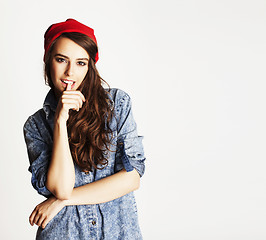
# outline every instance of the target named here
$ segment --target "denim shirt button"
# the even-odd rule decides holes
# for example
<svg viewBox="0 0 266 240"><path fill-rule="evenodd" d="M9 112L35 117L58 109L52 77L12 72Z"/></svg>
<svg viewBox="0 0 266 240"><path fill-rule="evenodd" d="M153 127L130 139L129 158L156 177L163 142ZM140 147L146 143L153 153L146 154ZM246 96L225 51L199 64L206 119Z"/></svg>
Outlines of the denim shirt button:
<svg viewBox="0 0 266 240"><path fill-rule="evenodd" d="M96 223L97 222L93 220L92 223L92 225L95 225Z"/></svg>

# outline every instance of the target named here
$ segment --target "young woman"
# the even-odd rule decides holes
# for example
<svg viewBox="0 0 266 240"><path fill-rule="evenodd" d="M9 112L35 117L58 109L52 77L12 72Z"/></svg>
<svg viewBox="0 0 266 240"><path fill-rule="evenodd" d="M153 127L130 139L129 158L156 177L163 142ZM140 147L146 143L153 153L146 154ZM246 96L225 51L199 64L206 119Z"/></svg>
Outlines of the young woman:
<svg viewBox="0 0 266 240"><path fill-rule="evenodd" d="M95 65L98 59L98 51L97 44L93 29L73 19L69 19L64 22L54 24L49 27L45 34L45 51L44 58L46 82L51 88L46 97L42 108L28 118L24 126L24 134L30 162L29 170L32 174L32 184L38 193L48 198L36 206L29 218L30 224L39 226L36 239L52 240L57 239L108 239L112 240L125 239L142 239L138 221L136 203L134 198L133 191L139 188L140 178L144 172L144 164L145 160L142 143L142 137L137 134L136 124L133 118L130 98L128 94L118 89L103 89L102 84L103 80L99 75Z"/></svg>

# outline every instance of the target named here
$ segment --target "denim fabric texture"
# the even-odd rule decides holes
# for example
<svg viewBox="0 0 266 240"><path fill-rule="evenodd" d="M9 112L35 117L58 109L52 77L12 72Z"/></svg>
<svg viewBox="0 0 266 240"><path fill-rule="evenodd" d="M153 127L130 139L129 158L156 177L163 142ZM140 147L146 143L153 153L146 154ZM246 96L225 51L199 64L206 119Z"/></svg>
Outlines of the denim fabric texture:
<svg viewBox="0 0 266 240"><path fill-rule="evenodd" d="M134 193L132 192L114 200L105 203L90 205L77 205L64 207L47 225L44 229L38 228L36 239L41 240L61 240L66 239L75 240L92 239L97 240L101 239L108 240L140 240L142 237L138 222L137 208ZM114 116L111 122L111 128L114 136L108 158L108 164L103 170L95 169L88 173L81 171L79 167L75 164L75 187L81 186L114 174L124 168L128 171L136 169L141 177L144 173L145 167L145 157L142 142L143 136L138 136L137 127L132 114L131 101L129 95L120 89L110 89L110 98L114 108ZM31 183L38 193L48 198L52 193L46 188L46 176L52 151L53 141L54 116L57 104L55 96L51 89L46 97L42 108L28 118L24 125L24 134L30 163L29 170L32 174Z"/></svg>

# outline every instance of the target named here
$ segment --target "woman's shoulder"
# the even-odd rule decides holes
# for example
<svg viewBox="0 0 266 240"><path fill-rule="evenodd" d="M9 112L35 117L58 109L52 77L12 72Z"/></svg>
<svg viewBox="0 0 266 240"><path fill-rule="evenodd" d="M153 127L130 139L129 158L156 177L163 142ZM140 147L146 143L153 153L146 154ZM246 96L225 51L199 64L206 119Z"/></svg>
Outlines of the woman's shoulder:
<svg viewBox="0 0 266 240"><path fill-rule="evenodd" d="M35 129L38 125L38 123L43 122L43 121L45 118L45 113L43 109L40 109L34 113L27 118L25 122L23 127L24 129L29 128L35 127Z"/></svg>
<svg viewBox="0 0 266 240"><path fill-rule="evenodd" d="M26 119L26 123L29 122L33 122L39 120L37 119L41 119L45 117L45 113L43 109L44 108L42 108L38 110L32 114L28 116L27 121Z"/></svg>
<svg viewBox="0 0 266 240"><path fill-rule="evenodd" d="M107 93L108 91L109 96L113 103L115 108L119 108L124 106L130 104L131 99L130 98L129 94L123 90L122 90L118 88L109 88L111 89L106 89Z"/></svg>
<svg viewBox="0 0 266 240"><path fill-rule="evenodd" d="M50 121L51 118L51 114L55 111L57 104L54 93L51 88L45 98L43 105L43 107L28 117L25 124L37 124L35 125L46 123L44 122Z"/></svg>
<svg viewBox="0 0 266 240"><path fill-rule="evenodd" d="M123 90L122 90L118 88L108 88L110 89L105 89L111 96L113 100L120 99L120 98L129 97L129 94Z"/></svg>

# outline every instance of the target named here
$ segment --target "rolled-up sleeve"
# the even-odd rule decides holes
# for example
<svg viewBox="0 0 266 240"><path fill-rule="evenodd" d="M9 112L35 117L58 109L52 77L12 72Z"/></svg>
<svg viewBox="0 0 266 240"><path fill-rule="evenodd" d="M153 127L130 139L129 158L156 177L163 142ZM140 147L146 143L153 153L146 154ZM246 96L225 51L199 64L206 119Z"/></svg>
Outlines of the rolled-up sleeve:
<svg viewBox="0 0 266 240"><path fill-rule="evenodd" d="M116 111L117 121L117 133L118 153L124 168L128 171L133 171L131 170L136 169L140 176L142 177L144 173L145 169L145 161L146 159L144 155L144 151L142 141L144 136L139 136L137 130L137 125L133 117L131 100L128 94L124 93L124 95L119 99L118 104Z"/></svg>
<svg viewBox="0 0 266 240"><path fill-rule="evenodd" d="M46 197L50 196L51 192L46 188L46 179L50 156L51 158L51 150L47 143L43 139L40 134L32 116L28 118L28 119L24 125L23 130L30 164L29 170L32 174L31 182L33 186L38 192L40 194Z"/></svg>

